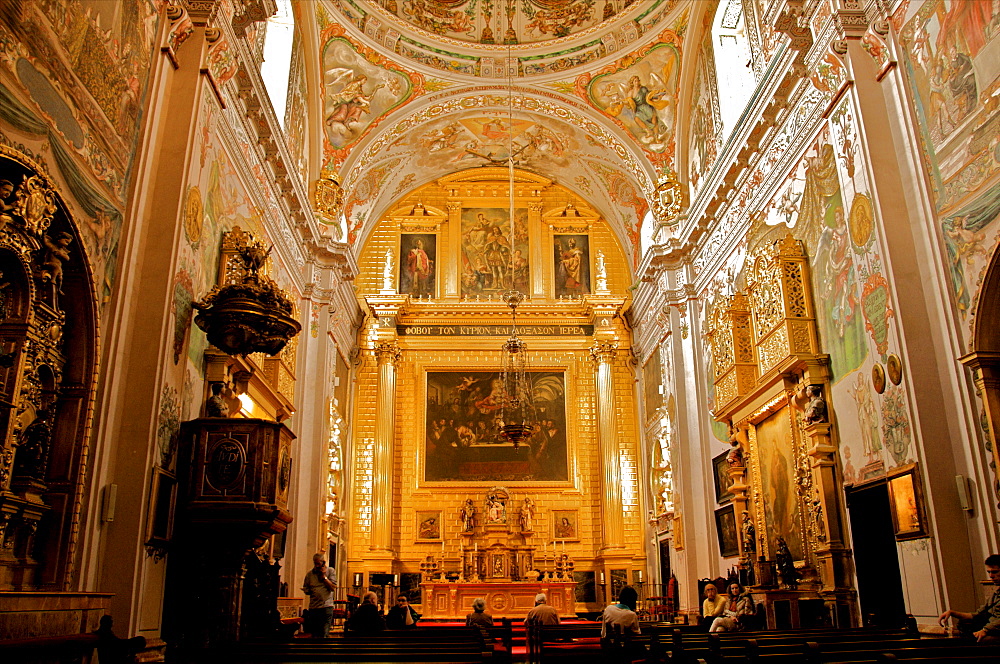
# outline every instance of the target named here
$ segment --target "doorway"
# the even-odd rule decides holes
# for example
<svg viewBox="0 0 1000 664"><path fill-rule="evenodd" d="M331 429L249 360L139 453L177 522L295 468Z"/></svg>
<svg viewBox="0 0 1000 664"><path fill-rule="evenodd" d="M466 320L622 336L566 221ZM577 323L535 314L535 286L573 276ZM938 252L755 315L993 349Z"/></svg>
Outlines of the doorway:
<svg viewBox="0 0 1000 664"><path fill-rule="evenodd" d="M855 567L863 624L867 626L888 627L901 627L905 622L905 605L887 485L885 480L847 490L847 503L852 533Z"/></svg>

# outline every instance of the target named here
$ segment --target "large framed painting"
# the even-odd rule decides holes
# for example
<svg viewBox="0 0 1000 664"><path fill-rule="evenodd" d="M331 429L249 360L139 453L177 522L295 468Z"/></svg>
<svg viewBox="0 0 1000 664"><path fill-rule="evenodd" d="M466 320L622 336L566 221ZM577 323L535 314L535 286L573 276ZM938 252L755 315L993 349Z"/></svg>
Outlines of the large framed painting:
<svg viewBox="0 0 1000 664"><path fill-rule="evenodd" d="M435 297L436 269L437 265L436 256L436 234L430 233L402 233L400 237L399 292L417 297L430 298Z"/></svg>
<svg viewBox="0 0 1000 664"><path fill-rule="evenodd" d="M764 523L770 549L778 535L784 537L794 560L803 560L803 543L798 524L799 510L794 469L794 445L792 416L789 406L786 404L755 425L757 461L761 480L760 484L764 513Z"/></svg>
<svg viewBox="0 0 1000 664"><path fill-rule="evenodd" d="M512 288L527 292L529 284L527 209L515 208L513 235L511 239L511 224L508 210L503 208L467 208L462 210L461 225L461 293L464 298L473 298L498 294Z"/></svg>
<svg viewBox="0 0 1000 664"><path fill-rule="evenodd" d="M720 556L724 558L736 556L739 552L739 546L734 506L730 504L715 511L716 526L719 546Z"/></svg>
<svg viewBox="0 0 1000 664"><path fill-rule="evenodd" d="M590 263L589 236L577 234L573 235L553 235L554 255L555 297L577 297L590 293Z"/></svg>
<svg viewBox="0 0 1000 664"><path fill-rule="evenodd" d="M733 481L729 473L729 466L727 459L729 452L726 451L713 458L713 472L714 476L716 500L718 504L722 504L732 499L733 495L730 489Z"/></svg>
<svg viewBox="0 0 1000 664"><path fill-rule="evenodd" d="M551 481L568 481L568 470L565 397L565 380L563 372L533 371L527 373L532 385L536 412L535 431L516 448L499 435L497 423L501 415L498 397L500 377L498 372L467 371L427 371L424 472L425 481L474 482Z"/></svg>

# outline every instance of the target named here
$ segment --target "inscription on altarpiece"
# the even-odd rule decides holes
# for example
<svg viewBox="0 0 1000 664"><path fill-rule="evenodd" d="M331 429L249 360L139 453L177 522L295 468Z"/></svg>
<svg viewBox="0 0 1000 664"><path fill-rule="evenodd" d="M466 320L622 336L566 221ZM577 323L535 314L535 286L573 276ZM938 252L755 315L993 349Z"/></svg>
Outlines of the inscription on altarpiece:
<svg viewBox="0 0 1000 664"><path fill-rule="evenodd" d="M398 336L476 336L505 337L510 335L511 329L510 325L401 325L396 328ZM528 325L517 327L518 335L523 337L530 336L592 336L594 329L592 325Z"/></svg>

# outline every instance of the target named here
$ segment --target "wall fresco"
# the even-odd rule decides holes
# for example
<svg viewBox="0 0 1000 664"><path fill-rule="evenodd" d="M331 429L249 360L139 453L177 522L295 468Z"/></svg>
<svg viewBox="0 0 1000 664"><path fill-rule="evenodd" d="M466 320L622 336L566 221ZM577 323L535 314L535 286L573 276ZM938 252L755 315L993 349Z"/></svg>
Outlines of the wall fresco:
<svg viewBox="0 0 1000 664"><path fill-rule="evenodd" d="M360 54L346 38L333 38L325 45L323 53L324 84L324 126L327 139L336 150L354 143L374 121L406 100L412 92L412 85L408 77L402 73L373 64Z"/></svg>
<svg viewBox="0 0 1000 664"><path fill-rule="evenodd" d="M930 179L933 199L940 218L941 230L948 257L952 293L957 311L968 320L967 337L972 324L986 260L998 243L997 177L1000 172L1000 107L995 98L1000 85L1000 18L989 2L970 2L963 0L930 0L901 4L893 18L903 47L901 61L910 87L921 134L921 157Z"/></svg>

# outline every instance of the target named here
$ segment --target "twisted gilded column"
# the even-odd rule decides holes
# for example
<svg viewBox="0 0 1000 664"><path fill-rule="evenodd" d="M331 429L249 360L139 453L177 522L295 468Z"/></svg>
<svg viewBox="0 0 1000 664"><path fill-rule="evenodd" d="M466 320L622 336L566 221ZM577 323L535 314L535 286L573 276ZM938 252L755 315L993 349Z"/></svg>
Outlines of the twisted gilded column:
<svg viewBox="0 0 1000 664"><path fill-rule="evenodd" d="M591 357L596 365L596 377L598 428L598 438L602 470L603 522L603 550L624 548L624 528L622 492L622 477L615 417L615 406L613 372L613 365L618 345L613 342L597 342L591 349Z"/></svg>
<svg viewBox="0 0 1000 664"><path fill-rule="evenodd" d="M372 528L371 549L375 551L389 551L391 547L391 530L390 530L392 506L393 449L395 425L396 366L402 355L395 341L377 342L374 349L378 365L379 377L378 383L377 414L372 461Z"/></svg>

